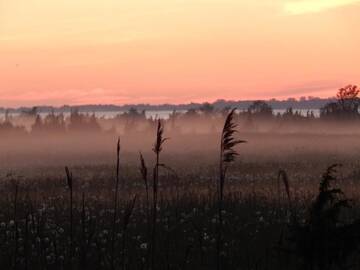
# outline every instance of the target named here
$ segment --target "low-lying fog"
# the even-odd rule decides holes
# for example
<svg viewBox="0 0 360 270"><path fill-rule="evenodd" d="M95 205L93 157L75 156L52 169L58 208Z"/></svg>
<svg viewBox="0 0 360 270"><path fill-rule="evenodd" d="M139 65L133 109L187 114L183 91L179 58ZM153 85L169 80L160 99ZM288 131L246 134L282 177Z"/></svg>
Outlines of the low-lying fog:
<svg viewBox="0 0 360 270"><path fill-rule="evenodd" d="M20 117L1 124L0 135L0 167L4 170L23 168L62 167L66 165L77 165L114 164L116 156L116 138L121 137L121 163L126 164L137 164L139 151L143 152L146 158L151 159L152 146L155 139L156 121L142 118L140 114L135 117L121 117L110 119L100 119L89 116L83 116L79 115L71 119L36 119L36 117ZM360 157L360 124L356 121L351 122L337 121L324 121L316 118L296 117L285 119L276 117L255 119L240 114L237 118L238 128L238 137L249 142L238 147L240 161L261 162L280 160L288 161L321 159L338 160ZM218 158L218 154L220 135L224 119L224 114L180 117L174 117L163 121L165 128L165 137L169 138L164 147L162 157L166 161L176 164L188 164L192 166L215 163ZM18 128L22 126L27 128Z"/></svg>

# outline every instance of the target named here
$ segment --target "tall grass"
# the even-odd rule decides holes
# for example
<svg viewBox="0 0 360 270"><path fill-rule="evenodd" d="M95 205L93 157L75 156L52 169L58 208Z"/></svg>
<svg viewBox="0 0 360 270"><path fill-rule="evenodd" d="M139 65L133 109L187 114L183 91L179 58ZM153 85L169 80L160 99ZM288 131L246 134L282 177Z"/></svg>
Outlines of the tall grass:
<svg viewBox="0 0 360 270"><path fill-rule="evenodd" d="M72 268L72 263L74 252L74 244L73 225L73 182L73 176L71 171L70 171L68 167L65 167L65 170L67 179L67 183L69 191L69 195L70 207L69 212L70 210L70 264Z"/></svg>
<svg viewBox="0 0 360 270"><path fill-rule="evenodd" d="M117 231L116 228L118 227L116 226L118 207L119 186L120 178L120 153L121 147L120 143L120 139L119 137L117 141L116 152L116 176L114 193L113 210L112 232L111 243L111 265L112 269L115 269L115 239Z"/></svg>
<svg viewBox="0 0 360 270"><path fill-rule="evenodd" d="M148 175L148 171L145 160L142 154L142 153L139 154L140 164L140 171L142 179L144 184L146 195L146 201L147 211L149 210L149 206L148 208L149 202L149 192Z"/></svg>
<svg viewBox="0 0 360 270"><path fill-rule="evenodd" d="M140 152L139 156L140 162L140 173L144 184L146 195L145 208L146 206L146 228L147 226L146 233L146 240L148 244L150 241L151 233L151 229L150 210L151 206L150 205L149 183L148 182L148 171L145 160L141 152ZM146 269L150 268L149 267L149 251L147 251L146 262Z"/></svg>
<svg viewBox="0 0 360 270"><path fill-rule="evenodd" d="M229 164L233 162L238 154L234 148L239 144L247 142L243 140L239 140L235 138L236 129L237 125L234 121L234 114L236 109L234 109L227 115L221 136L220 149L219 176L217 187L218 195L218 217L217 240L217 268L218 270L222 269L222 236L223 216L223 212L224 190L225 186L226 174Z"/></svg>
<svg viewBox="0 0 360 270"><path fill-rule="evenodd" d="M290 189L290 184L288 176L286 172L286 171L281 169L278 173L278 180L277 178L278 186L278 195L279 205L280 207L281 197L281 182L283 183L287 197L288 205L290 211L292 211L293 207L292 206L292 201Z"/></svg>
<svg viewBox="0 0 360 270"><path fill-rule="evenodd" d="M159 169L162 164L160 162L160 155L163 149L163 145L167 139L163 137L164 129L163 124L159 118L157 125L156 134L156 139L154 144L153 151L155 154L155 164L153 170L153 193L152 197L153 201L152 214L152 227L151 250L151 270L155 270L156 268L155 256L157 248L156 244L157 244L156 240L157 234L157 222L158 202L158 198L159 176Z"/></svg>

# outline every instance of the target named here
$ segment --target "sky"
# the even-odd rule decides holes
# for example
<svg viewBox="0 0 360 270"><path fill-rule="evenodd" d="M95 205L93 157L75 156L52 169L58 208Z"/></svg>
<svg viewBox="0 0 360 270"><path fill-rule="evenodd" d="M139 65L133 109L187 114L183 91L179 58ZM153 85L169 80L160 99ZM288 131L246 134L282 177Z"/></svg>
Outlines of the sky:
<svg viewBox="0 0 360 270"><path fill-rule="evenodd" d="M354 0L126 0L0 0L0 106L20 106L78 104L181 103L211 101L218 99L242 100L315 96L325 97L334 96L338 88L346 85L359 83L360 73L360 1Z"/></svg>

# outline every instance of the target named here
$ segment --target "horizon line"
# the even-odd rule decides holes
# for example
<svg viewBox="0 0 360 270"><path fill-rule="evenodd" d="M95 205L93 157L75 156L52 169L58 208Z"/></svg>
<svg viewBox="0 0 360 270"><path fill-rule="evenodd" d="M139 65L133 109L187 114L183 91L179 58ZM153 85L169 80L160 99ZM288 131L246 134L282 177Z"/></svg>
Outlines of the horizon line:
<svg viewBox="0 0 360 270"><path fill-rule="evenodd" d="M66 107L77 107L96 106L100 107L102 106L125 107L129 107L134 106L132 107L145 106L153 107L174 106L174 107L181 106L199 105L208 104L214 104L218 102L230 103L262 101L267 102L302 102L318 100L324 100L322 101L336 99L336 97L334 96L325 97L311 96L305 97L290 97L286 99L269 98L267 99L245 99L241 100L221 99L217 99L213 101L196 102L192 101L185 103L157 103L153 104L149 103L126 103L122 104L108 103L100 103L96 104L94 103L74 104L52 105L41 104L35 105L23 105L14 107L0 106L1 109L10 110L17 110L27 108L25 109L32 108L42 108L47 107L55 109L58 109Z"/></svg>

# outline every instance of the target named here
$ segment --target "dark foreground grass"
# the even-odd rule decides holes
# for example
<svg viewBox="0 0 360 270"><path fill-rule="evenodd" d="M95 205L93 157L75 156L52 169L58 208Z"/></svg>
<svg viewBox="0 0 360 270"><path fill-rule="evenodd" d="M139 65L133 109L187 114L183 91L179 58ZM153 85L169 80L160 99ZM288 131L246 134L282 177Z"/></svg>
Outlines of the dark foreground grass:
<svg viewBox="0 0 360 270"><path fill-rule="evenodd" d="M8 202L2 201L1 210L0 236L1 244L0 265L2 269L67 269L71 266L76 269L149 269L151 260L150 255L148 207L145 198L137 202L129 218L127 211L128 200L121 200L118 218L115 223L117 233L113 242L112 236L114 211L111 201L94 197L89 198L85 196L84 204L78 196L71 212L69 202L64 195L45 198L39 204L26 197L26 191L23 198L18 198L16 214L10 195ZM216 247L218 207L216 198L208 195L179 194L177 198L160 198L157 207L157 230L156 239L157 245L154 264L154 269L212 269L216 261ZM239 194L228 194L224 200L222 210L223 221L222 232L223 236L222 259L224 269L252 269L256 266L260 269L265 267L276 266L279 262L273 249L287 220L287 211L261 198L244 198ZM126 218L130 219L125 229ZM69 212L73 213L70 219ZM117 254L112 258L113 253Z"/></svg>
<svg viewBox="0 0 360 270"><path fill-rule="evenodd" d="M73 202L69 198L69 187L65 178L43 180L31 179L7 179L1 183L0 210L0 269L151 269L216 269L217 265L218 200L214 178L203 177L188 179L193 185L187 185L186 178L192 176L185 173L177 180L173 175L163 172L160 176L156 220L156 248L153 261L151 251L151 226L153 221L149 215L149 204L144 183L139 172L137 180L125 182L119 193L118 209L114 226L114 182L110 178L88 181L73 173ZM267 189L264 181L261 188L254 186L251 179L238 180L235 174L229 174L227 190L224 194L222 206L222 246L221 251L222 269L299 269L300 262L296 257L279 251L278 247L280 239L284 239L291 221L285 188L276 186L276 173L273 181ZM297 192L298 180L290 178L293 206L300 222L305 221L308 208L317 191L310 186ZM343 212L343 219L349 222L358 215L359 209L355 200L353 208ZM357 189L357 183L352 181L350 189ZM135 195L137 199L132 207L132 203ZM312 186L317 189L319 181ZM341 180L340 185L347 185ZM356 255L353 262L358 260Z"/></svg>

